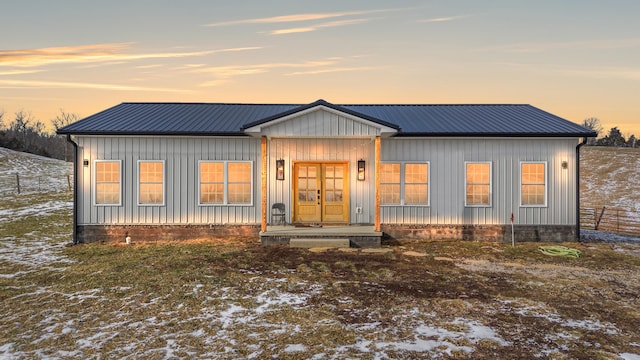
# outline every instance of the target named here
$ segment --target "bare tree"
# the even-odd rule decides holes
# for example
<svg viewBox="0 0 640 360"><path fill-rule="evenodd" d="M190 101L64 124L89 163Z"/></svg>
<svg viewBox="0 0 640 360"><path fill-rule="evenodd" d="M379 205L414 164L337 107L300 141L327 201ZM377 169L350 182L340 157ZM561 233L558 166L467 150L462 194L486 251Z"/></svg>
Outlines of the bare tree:
<svg viewBox="0 0 640 360"><path fill-rule="evenodd" d="M75 113L70 113L66 112L62 109L60 109L60 113L56 117L51 120L51 122L54 127L56 131L63 127L75 122L79 119L79 115Z"/></svg>
<svg viewBox="0 0 640 360"><path fill-rule="evenodd" d="M60 113L56 117L51 120L51 122L57 132L60 129L72 123L77 121L79 119L79 115L75 113L68 113L61 109L60 108ZM65 141L64 145L64 160L69 162L68 155L73 150L69 147L72 145Z"/></svg>
<svg viewBox="0 0 640 360"><path fill-rule="evenodd" d="M592 117L584 119L581 125L590 129L596 132L597 136L593 138L589 138L587 142L588 145L595 145L597 142L596 137L602 133L603 129L600 119L599 119L595 117Z"/></svg>

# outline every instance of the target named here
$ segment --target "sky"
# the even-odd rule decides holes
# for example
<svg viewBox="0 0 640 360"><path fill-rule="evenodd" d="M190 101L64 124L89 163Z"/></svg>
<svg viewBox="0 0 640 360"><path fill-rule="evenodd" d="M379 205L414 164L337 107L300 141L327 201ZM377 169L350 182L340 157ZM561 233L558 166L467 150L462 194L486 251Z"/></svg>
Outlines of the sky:
<svg viewBox="0 0 640 360"><path fill-rule="evenodd" d="M5 114L5 126L20 110L47 124L62 111L85 117L123 102L214 102L307 104L321 98L335 104L530 104L577 123L591 117L599 118L606 132L615 125L626 135L640 135L640 0L489 0L431 0L269 1L175 0L55 0L0 0L0 108Z"/></svg>

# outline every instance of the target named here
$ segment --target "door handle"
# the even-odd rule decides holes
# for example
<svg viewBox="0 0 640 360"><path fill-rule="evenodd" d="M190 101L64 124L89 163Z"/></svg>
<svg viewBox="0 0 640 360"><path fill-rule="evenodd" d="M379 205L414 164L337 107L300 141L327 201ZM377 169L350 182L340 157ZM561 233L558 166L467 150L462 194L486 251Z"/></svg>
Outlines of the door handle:
<svg viewBox="0 0 640 360"><path fill-rule="evenodd" d="M320 204L321 198L320 200L321 193L320 189L317 189L317 202L318 200L317 204L320 205Z"/></svg>

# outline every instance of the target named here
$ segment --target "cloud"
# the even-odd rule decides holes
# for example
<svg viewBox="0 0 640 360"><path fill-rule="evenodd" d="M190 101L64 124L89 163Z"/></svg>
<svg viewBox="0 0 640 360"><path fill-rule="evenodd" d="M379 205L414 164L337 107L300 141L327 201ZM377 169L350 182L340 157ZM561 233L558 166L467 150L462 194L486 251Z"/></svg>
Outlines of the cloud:
<svg viewBox="0 0 640 360"><path fill-rule="evenodd" d="M234 65L193 69L192 72L197 73L204 73L212 75L214 79L201 83L200 86L218 86L230 82L234 77L261 74L284 69L290 69L294 70L284 74L288 76L303 75L311 75L338 72L361 71L379 69L379 67L371 67L363 66L357 67L337 66L342 62L363 57L362 55L347 57L331 57L324 60L308 61L296 63L283 62L281 63L268 63L248 65Z"/></svg>
<svg viewBox="0 0 640 360"><path fill-rule="evenodd" d="M248 65L234 65L199 69L195 69L194 72L205 73L209 73L222 78L227 78L236 76L245 75L264 73L272 69L285 68L301 68L318 67L332 65L337 62L334 60L326 60L324 61L310 61L299 63L271 63Z"/></svg>
<svg viewBox="0 0 640 360"><path fill-rule="evenodd" d="M330 68L314 70L306 71L300 71L286 74L284 74L288 76L301 75L312 75L329 73L340 72L344 72L363 71L378 70L382 67L340 67L338 68Z"/></svg>
<svg viewBox="0 0 640 360"><path fill-rule="evenodd" d="M608 50L617 49L636 48L640 47L640 38L630 38L626 39L611 39L589 40L585 40L561 42L533 43L521 43L490 47L479 49L479 51L499 51L513 53L542 53L554 50L578 50L582 49L595 50Z"/></svg>
<svg viewBox="0 0 640 360"><path fill-rule="evenodd" d="M471 17L476 15L459 15L457 16L443 17L426 19L422 20L418 20L418 22L430 23L435 22L446 22Z"/></svg>
<svg viewBox="0 0 640 360"><path fill-rule="evenodd" d="M6 71L0 71L0 76L15 75L19 75L35 73L41 72L43 70L10 70Z"/></svg>
<svg viewBox="0 0 640 360"><path fill-rule="evenodd" d="M370 21L372 19L354 19L350 20L335 21L318 24L314 26L284 29L274 30L268 33L271 35L278 35L295 33L308 32L315 31L319 29L326 28L342 26L358 24Z"/></svg>
<svg viewBox="0 0 640 360"><path fill-rule="evenodd" d="M134 43L124 43L96 44L89 45L62 47L54 47L34 49L18 50L0 50L0 66L25 67L36 67L54 64L71 63L111 63L121 61L127 61L147 59L172 58L182 58L208 55L218 53L244 51L261 49L261 47L244 47L188 52L131 53L124 52L131 48Z"/></svg>
<svg viewBox="0 0 640 360"><path fill-rule="evenodd" d="M614 79L631 80L636 81L640 80L640 68L616 67L594 67L590 68L579 69L573 68L566 69L561 72L569 75L599 79Z"/></svg>
<svg viewBox="0 0 640 360"><path fill-rule="evenodd" d="M208 27L216 27L245 24L267 24L280 23L297 22L321 20L335 18L350 16L354 16L377 13L397 11L406 10L404 9L377 9L375 10L351 11L328 13L311 13L297 14L260 18L238 20L213 23L202 25Z"/></svg>
<svg viewBox="0 0 640 360"><path fill-rule="evenodd" d="M163 92L190 92L187 90L182 90L170 88L146 87L130 86L124 85L91 83L69 82L45 81L17 80L6 80L0 79L0 87L25 88L52 88L83 89L111 90L118 91L140 91Z"/></svg>

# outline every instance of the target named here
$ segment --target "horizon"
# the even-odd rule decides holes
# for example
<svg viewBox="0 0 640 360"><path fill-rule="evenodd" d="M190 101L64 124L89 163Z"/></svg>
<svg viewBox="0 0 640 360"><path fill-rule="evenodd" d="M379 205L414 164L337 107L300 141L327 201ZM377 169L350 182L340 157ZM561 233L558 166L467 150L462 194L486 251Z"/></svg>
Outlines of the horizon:
<svg viewBox="0 0 640 360"><path fill-rule="evenodd" d="M60 3L37 0L5 3L0 30L20 35L5 38L0 52L0 109L5 111L5 125L13 120L15 112L25 111L51 129L50 121L63 110L83 118L123 102L254 103L307 104L321 98L335 104L528 104L580 125L585 118L600 118L604 136L615 126L626 136L640 134L640 110L637 90L640 79L640 26L634 18L640 10L640 3L621 0L604 3L592 1L517 3L504 0L489 4L466 1L440 3L414 0L404 0L390 4L384 1L322 2L254 1L244 4L191 1L184 3L160 3L152 1L91 3L76 0Z"/></svg>

